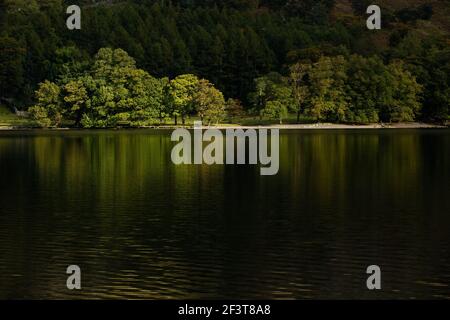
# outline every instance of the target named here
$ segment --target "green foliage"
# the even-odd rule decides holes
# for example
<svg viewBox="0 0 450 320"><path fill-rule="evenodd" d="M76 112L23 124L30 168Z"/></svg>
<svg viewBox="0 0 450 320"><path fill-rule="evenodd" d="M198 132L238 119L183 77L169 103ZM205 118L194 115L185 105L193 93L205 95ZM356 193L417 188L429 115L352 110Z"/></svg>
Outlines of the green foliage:
<svg viewBox="0 0 450 320"><path fill-rule="evenodd" d="M310 85L308 72L309 72L311 67L310 64L296 63L290 67L290 73L289 82L292 89L292 102L291 109L297 113L297 124L300 119L300 115L304 113L308 97L310 96L310 92L309 85Z"/></svg>
<svg viewBox="0 0 450 320"><path fill-rule="evenodd" d="M274 119L279 120L279 123L282 124L284 119L287 117L288 113L287 107L280 101L276 100L274 101L268 101L265 107L262 111L262 115L271 119Z"/></svg>
<svg viewBox="0 0 450 320"><path fill-rule="evenodd" d="M348 108L348 99L345 90L345 85L347 78L347 69L348 65L346 60L341 56L333 58L325 57L312 65L309 71L310 92L309 103L306 109L306 113L320 121L345 121L345 115Z"/></svg>
<svg viewBox="0 0 450 320"><path fill-rule="evenodd" d="M193 97L193 103L195 106L198 114L201 119L206 119L210 125L212 123L217 123L221 120L225 118L226 114L225 109L225 101L222 93L218 90L207 80L202 79L197 83L197 87L195 93Z"/></svg>
<svg viewBox="0 0 450 320"><path fill-rule="evenodd" d="M227 114L230 119L243 117L245 115L245 111L241 101L237 99L229 98L226 102L225 109Z"/></svg>
<svg viewBox="0 0 450 320"><path fill-rule="evenodd" d="M249 99L252 103L257 113L261 113L266 107L268 102L273 101L279 101L287 107L291 106L293 103L293 99L292 88L289 86L287 78L284 77L277 73L273 72L261 77L255 79L255 91L249 95Z"/></svg>
<svg viewBox="0 0 450 320"><path fill-rule="evenodd" d="M317 26L310 24L315 18L301 8L327 8L321 16L326 18L331 7L329 1L299 1L288 4L285 0L276 2L270 1L239 0L217 2L213 1L121 1L116 4L88 1L80 1L68 4L91 5L83 7L82 30L70 33L65 27L63 11L59 0L33 1L8 0L8 9L4 14L5 27L3 33L16 40L28 55L23 63L24 71L19 72L24 81L17 83L19 89L32 88L45 79L56 81L56 75L65 73L60 68L71 68L75 74L82 72L83 66L77 64L85 61L88 53L92 55L104 47L122 48L136 59L137 65L156 77L168 77L172 79L181 74L195 74L212 82L228 97L238 98L247 103L246 99L253 86L253 79L274 70L279 70L287 61L288 53L314 44L329 42L331 32L340 38L352 37L346 29L325 25ZM274 10L260 10L259 6L268 6ZM295 13L288 7L293 5L299 8ZM10 97L16 93L8 90Z"/></svg>
<svg viewBox="0 0 450 320"><path fill-rule="evenodd" d="M39 90L35 93L38 104L30 109L32 116L43 126L58 126L61 122L62 115L67 121L73 121L76 126L90 127L111 127L123 124L134 126L141 126L150 124L160 116L164 97L164 82L153 77L143 70L136 68L135 62L125 51L118 49L102 48L97 54L91 66L76 77L72 68L61 68L65 72L59 76L59 84L51 83L47 81L41 84Z"/></svg>
<svg viewBox="0 0 450 320"><path fill-rule="evenodd" d="M423 86L423 107L421 111L421 119L442 122L449 120L450 114L450 47L433 39L420 40L413 34L407 34L402 40L398 42L392 53L394 59L408 60L408 64L404 64L404 68L417 78L417 82Z"/></svg>
<svg viewBox="0 0 450 320"><path fill-rule="evenodd" d="M22 47L20 43L13 38L7 36L5 37L0 37L0 97L11 97L17 94L22 86L24 79L24 75L23 64L26 50Z"/></svg>
<svg viewBox="0 0 450 320"><path fill-rule="evenodd" d="M388 88L391 94L389 98L390 98L383 107L382 112L385 120L390 122L413 121L419 112L421 107L420 100L420 95L422 91L422 86L417 83L415 78L410 73L404 69L403 63L396 61L387 66L387 70L389 74L390 80Z"/></svg>
<svg viewBox="0 0 450 320"><path fill-rule="evenodd" d="M255 80L255 91L250 96L250 100L253 102L255 109L259 114L261 118L266 117L270 119L275 119L282 123L283 119L287 117L289 111L295 110L295 99L293 87L290 84L288 79L277 73L271 73Z"/></svg>
<svg viewBox="0 0 450 320"><path fill-rule="evenodd" d="M319 121L366 123L376 122L380 120L390 122L413 121L417 118L421 107L420 98L422 88L411 73L406 70L403 63L396 61L388 65L384 64L382 60L376 57L365 58L361 56L353 55L347 59L341 56L335 57L323 57L318 62L311 64L296 65L291 68L291 77L294 90L294 96L299 97L301 101L297 105L306 105L304 112Z"/></svg>
<svg viewBox="0 0 450 320"><path fill-rule="evenodd" d="M91 63L81 74L73 72L74 68L62 66L63 74L58 75L59 83L44 81L36 92L37 105L28 109L33 117L42 127L59 126L63 118L68 121L72 121L74 125L89 128L113 127L122 125L133 126L144 126L149 125L157 121L161 122L168 116L181 116L184 124L186 117L196 113L210 123L217 123L226 116L225 107L225 100L223 94L208 81L204 79L198 79L195 75L189 74L181 75L170 81L166 78L156 79L143 70L137 68L134 59L121 49L101 48Z"/></svg>
<svg viewBox="0 0 450 320"><path fill-rule="evenodd" d="M80 76L88 69L90 64L89 57L86 53L81 51L78 47L74 46L69 46L67 47L57 48L55 52L55 60L53 63L51 68L53 77L62 83L66 83Z"/></svg>
<svg viewBox="0 0 450 320"><path fill-rule="evenodd" d="M377 57L370 57L366 58L361 56L354 55L349 58L348 69L347 71L348 77L347 81L349 84L347 91L348 98L351 102L346 117L347 122L362 123L374 123L379 121L379 111L380 107L387 104L390 98L388 70L381 59Z"/></svg>
<svg viewBox="0 0 450 320"><path fill-rule="evenodd" d="M195 75L189 74L184 74L186 75L181 75L170 81L169 86L169 99L171 107L171 112L175 119L175 123L177 123L177 117L181 116L184 125L186 117L190 114L194 113L195 108L194 105L194 96L198 88L199 83L199 79Z"/></svg>
<svg viewBox="0 0 450 320"><path fill-rule="evenodd" d="M61 103L60 90L59 86L54 83L46 81L41 83L36 93L37 104L29 108L29 112L33 120L35 120L40 126L45 127L56 127L60 125L62 120L62 114Z"/></svg>
<svg viewBox="0 0 450 320"><path fill-rule="evenodd" d="M89 98L88 95L87 90L84 85L84 81L81 79L73 80L64 85L64 90L65 94L64 96L64 100L66 104L66 115L71 118L75 118L75 124L79 125L82 118L83 113L86 112L87 104Z"/></svg>
<svg viewBox="0 0 450 320"><path fill-rule="evenodd" d="M71 2L56 0L1 0L0 5L0 100L11 101L19 108L34 104L33 93L43 81L50 80L59 86L62 104L62 116L78 126L101 127L121 125L145 125L155 122L164 122L170 117L184 120L197 112L191 89L199 79L208 79L226 98L239 99L246 108L251 108L260 115L270 101L279 101L291 112L297 112L298 122L302 115L311 115L318 121L364 122L413 120L444 121L449 118L449 37L429 34L427 39L423 40L425 32L411 32L417 19L431 19L426 25L433 24L444 4L397 6L383 7L383 32L369 35L362 17L342 17L339 13L342 3L329 0L184 0L161 1L155 0L100 1L82 0ZM66 30L64 8L68 4L83 5L82 29L75 32ZM355 13L365 17L365 10L371 2L351 0ZM393 79L395 75L412 85L411 93ZM388 90L405 93L411 97L397 97ZM400 67L388 66L397 59L405 63ZM422 92L417 89L411 77L422 86ZM391 40L389 44L380 45L382 38ZM364 57L354 56L363 53Z"/></svg>

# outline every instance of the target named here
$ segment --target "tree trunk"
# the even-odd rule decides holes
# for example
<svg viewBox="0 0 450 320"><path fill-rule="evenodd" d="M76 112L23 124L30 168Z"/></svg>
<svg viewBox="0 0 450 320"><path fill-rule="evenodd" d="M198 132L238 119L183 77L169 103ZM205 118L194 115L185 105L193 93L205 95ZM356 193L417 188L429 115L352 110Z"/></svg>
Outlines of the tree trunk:
<svg viewBox="0 0 450 320"><path fill-rule="evenodd" d="M82 114L80 111L77 115L75 122L75 127L81 127Z"/></svg>
<svg viewBox="0 0 450 320"><path fill-rule="evenodd" d="M174 119L175 125L179 124L178 123L178 118L175 114Z"/></svg>

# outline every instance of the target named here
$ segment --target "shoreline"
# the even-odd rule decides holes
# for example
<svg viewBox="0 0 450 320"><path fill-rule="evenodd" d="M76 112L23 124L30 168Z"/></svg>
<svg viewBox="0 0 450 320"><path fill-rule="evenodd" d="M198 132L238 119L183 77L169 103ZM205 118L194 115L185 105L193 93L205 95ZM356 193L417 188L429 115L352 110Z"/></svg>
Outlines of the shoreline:
<svg viewBox="0 0 450 320"><path fill-rule="evenodd" d="M292 130L337 130L344 129L348 130L361 129L446 129L450 127L447 125L441 125L416 122L410 123L378 124L364 124L360 125L346 124L322 123L306 124L284 124L262 125L232 125L202 126L202 129L218 129L222 130L227 129L269 129ZM156 126L135 127L99 128L73 128L69 127L61 128L47 128L12 126L0 126L0 131L60 131L75 131L98 130L120 130L149 129L172 130L179 128L193 129L193 126L186 126L164 125L159 126L155 125Z"/></svg>
<svg viewBox="0 0 450 320"><path fill-rule="evenodd" d="M413 123L407 123L385 124L366 124L362 125L342 124L326 123L304 124L284 124L253 126L213 126L211 127L205 126L202 128L230 129L246 128L247 129L251 128L256 129L269 129L292 130L310 130L339 129L424 129L439 128L441 129L448 128L448 126L442 125L415 122Z"/></svg>

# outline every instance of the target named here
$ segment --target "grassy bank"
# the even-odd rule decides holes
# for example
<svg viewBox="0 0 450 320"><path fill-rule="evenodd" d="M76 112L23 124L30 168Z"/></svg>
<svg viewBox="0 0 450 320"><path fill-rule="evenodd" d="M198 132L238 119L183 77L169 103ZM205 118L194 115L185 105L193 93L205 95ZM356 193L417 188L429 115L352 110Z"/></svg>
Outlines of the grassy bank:
<svg viewBox="0 0 450 320"><path fill-rule="evenodd" d="M37 128L38 126L33 120L20 117L10 111L6 106L0 105L0 128L6 129L7 128ZM278 120L262 119L258 116L244 116L225 120L218 124L218 126L270 126L279 124ZM176 125L173 119L164 121L163 123L155 122L154 126L170 127L185 126L193 126L195 121L200 121L200 117L188 117L183 125L180 119ZM295 114L291 114L283 122L283 124L292 125L297 123L297 118ZM310 124L315 123L313 119L305 117L300 118L300 124ZM129 126L125 122L118 125L118 127L125 128ZM62 127L71 127L72 123L64 123ZM207 123L203 124L207 126Z"/></svg>
<svg viewBox="0 0 450 320"><path fill-rule="evenodd" d="M212 126L220 129L241 127L252 128L259 128L264 127L269 128L292 129L384 129L400 129L423 128L445 128L445 125L441 125L422 123L417 122L407 123L382 124L378 123L374 124L350 124L318 123L311 118L305 117L300 118L300 123L297 123L297 118L295 114L291 114L284 120L282 125L277 120L261 119L257 116L247 116L224 120L223 122ZM38 128L37 124L32 120L18 116L9 110L6 106L0 105L0 130L14 130ZM200 121L199 117L191 117L186 120L184 125L179 121L176 126L173 120L162 123L156 123L150 128L167 128L171 129L179 127L192 127L195 121ZM67 123L62 126L67 129L72 127L70 123ZM129 128L126 124L117 127L122 128ZM202 125L207 128L207 122Z"/></svg>
<svg viewBox="0 0 450 320"><path fill-rule="evenodd" d="M4 105L0 105L0 128L28 128L33 127L35 126L34 122L29 119L23 118L18 116L5 106Z"/></svg>

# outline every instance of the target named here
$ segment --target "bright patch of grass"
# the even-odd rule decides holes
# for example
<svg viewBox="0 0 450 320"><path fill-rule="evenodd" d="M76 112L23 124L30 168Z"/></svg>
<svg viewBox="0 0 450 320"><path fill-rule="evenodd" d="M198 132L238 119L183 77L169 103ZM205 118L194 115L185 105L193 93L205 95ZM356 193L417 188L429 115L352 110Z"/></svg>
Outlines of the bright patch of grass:
<svg viewBox="0 0 450 320"><path fill-rule="evenodd" d="M6 106L0 105L0 127L32 127L33 125L33 121L25 118L19 117L8 109Z"/></svg>

